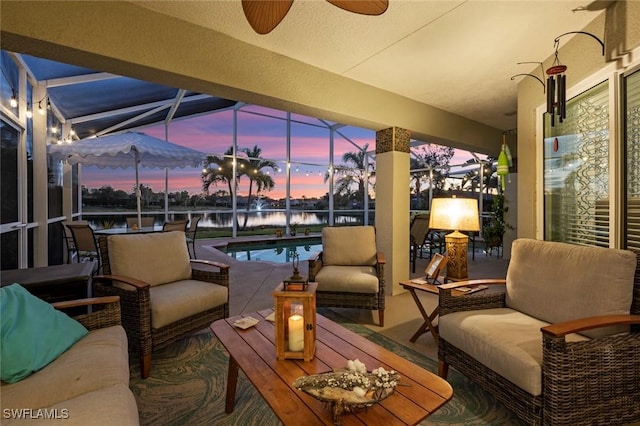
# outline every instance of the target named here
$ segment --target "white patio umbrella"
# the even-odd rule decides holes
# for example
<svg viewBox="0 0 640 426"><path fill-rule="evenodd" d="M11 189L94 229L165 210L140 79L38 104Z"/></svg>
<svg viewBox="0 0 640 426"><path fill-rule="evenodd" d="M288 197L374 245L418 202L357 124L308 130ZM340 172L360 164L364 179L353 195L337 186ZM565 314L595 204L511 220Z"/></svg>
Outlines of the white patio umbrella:
<svg viewBox="0 0 640 426"><path fill-rule="evenodd" d="M199 151L156 138L139 132L125 132L127 133L116 134L93 138L89 138L74 142L48 146L48 152L54 161L66 161L69 165L80 164L87 166L96 166L100 168L122 168L135 167L138 227L141 223L141 194L139 186L139 166L150 168L172 168L197 167L201 165L207 155Z"/></svg>

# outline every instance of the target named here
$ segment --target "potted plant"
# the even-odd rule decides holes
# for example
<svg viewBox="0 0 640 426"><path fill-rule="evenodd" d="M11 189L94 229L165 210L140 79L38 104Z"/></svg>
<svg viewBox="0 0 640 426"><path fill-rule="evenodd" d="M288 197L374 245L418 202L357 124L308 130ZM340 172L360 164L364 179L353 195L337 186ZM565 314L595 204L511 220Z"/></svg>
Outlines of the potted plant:
<svg viewBox="0 0 640 426"><path fill-rule="evenodd" d="M294 222L290 224L290 235L292 236L296 236L297 232L297 225L299 225L295 222Z"/></svg>
<svg viewBox="0 0 640 426"><path fill-rule="evenodd" d="M504 194L501 193L495 196L489 210L490 216L483 226L482 231L482 236L485 242L486 249L488 252L494 248L499 249L502 245L504 234L507 228L512 228L504 221L504 214L508 211L508 207L505 204Z"/></svg>

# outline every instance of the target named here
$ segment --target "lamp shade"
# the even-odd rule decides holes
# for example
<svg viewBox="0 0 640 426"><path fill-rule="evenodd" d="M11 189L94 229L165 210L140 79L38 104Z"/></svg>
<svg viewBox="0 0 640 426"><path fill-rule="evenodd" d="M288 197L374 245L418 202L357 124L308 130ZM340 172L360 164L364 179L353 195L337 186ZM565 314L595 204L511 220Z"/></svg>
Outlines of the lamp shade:
<svg viewBox="0 0 640 426"><path fill-rule="evenodd" d="M429 228L433 229L465 231L479 231L479 222L478 203L476 199L468 198L434 198L432 201L429 224Z"/></svg>

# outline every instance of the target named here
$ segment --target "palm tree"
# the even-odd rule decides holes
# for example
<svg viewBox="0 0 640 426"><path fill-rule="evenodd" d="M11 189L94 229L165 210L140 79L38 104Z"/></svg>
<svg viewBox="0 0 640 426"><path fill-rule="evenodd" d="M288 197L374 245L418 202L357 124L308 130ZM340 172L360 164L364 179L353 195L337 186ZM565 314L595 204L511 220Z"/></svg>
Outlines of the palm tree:
<svg viewBox="0 0 640 426"><path fill-rule="evenodd" d="M421 179L425 178L429 180L429 184L433 190L435 195L443 191L446 180L448 178L450 169L450 161L456 151L451 147L428 143L413 151L415 159L411 159L411 169L431 169L432 177L426 171L419 175L411 177L415 180L416 191L419 191Z"/></svg>
<svg viewBox="0 0 640 426"><path fill-rule="evenodd" d="M497 167L494 163L497 158L491 157L487 157L487 159L481 162L474 158L468 160L465 164L471 165L480 163L481 167L483 167L483 187L488 195L491 189L498 189ZM465 174L462 180L461 187L462 189L470 183L472 192L474 192L480 183L480 178L479 171L471 170Z"/></svg>
<svg viewBox="0 0 640 426"><path fill-rule="evenodd" d="M421 208L420 192L421 188L423 182L427 181L431 185L430 181L430 177L429 170L425 168L421 160L420 160L411 156L410 161L410 188L413 189L416 196L417 201L417 205L414 207Z"/></svg>
<svg viewBox="0 0 640 426"><path fill-rule="evenodd" d="M210 184L216 186L219 184L228 184L229 194L234 194L236 188L232 188L233 180L233 149L231 146L221 157L214 155L207 156L201 177L203 184L203 191L208 194ZM237 181L239 184L240 175L238 175Z"/></svg>
<svg viewBox="0 0 640 426"><path fill-rule="evenodd" d="M236 173L237 178L235 189L233 186L233 146L226 150L222 157L216 156L208 156L205 162L205 167L201 176L203 184L203 189L207 194L211 184L228 184L229 194L235 194L241 178L245 175L249 180L249 191L246 210L249 211L252 201L254 184L255 186L257 195L264 191L269 191L273 189L275 184L271 176L262 172L262 169L267 168L275 170L276 166L275 162L261 158L261 150L257 145L250 149L239 149L239 151L247 155L247 159L235 157L237 162ZM241 229L245 229L248 218L248 214L245 216L243 225Z"/></svg>
<svg viewBox="0 0 640 426"><path fill-rule="evenodd" d="M342 157L342 164L334 167L334 173L340 177L336 181L335 194L344 196L348 199L353 198L363 200L365 193L365 185L369 180L370 176L376 172L373 170L374 164L368 164L367 150L369 145L365 144L359 151L345 152ZM325 173L324 182L329 179L329 172ZM357 186L357 191L352 191L353 185ZM367 202L369 198L367 193Z"/></svg>
<svg viewBox="0 0 640 426"><path fill-rule="evenodd" d="M253 191L254 183L256 187L256 194L260 194L264 191L269 191L273 189L275 184L271 176L262 172L263 169L268 168L272 171L275 171L277 164L273 161L261 158L262 153L261 149L256 145L254 145L253 149L243 149L242 151L247 154L248 158L244 173L249 178L249 187L247 204L246 208L248 212L252 203ZM242 229L246 228L248 217L248 213L244 219Z"/></svg>

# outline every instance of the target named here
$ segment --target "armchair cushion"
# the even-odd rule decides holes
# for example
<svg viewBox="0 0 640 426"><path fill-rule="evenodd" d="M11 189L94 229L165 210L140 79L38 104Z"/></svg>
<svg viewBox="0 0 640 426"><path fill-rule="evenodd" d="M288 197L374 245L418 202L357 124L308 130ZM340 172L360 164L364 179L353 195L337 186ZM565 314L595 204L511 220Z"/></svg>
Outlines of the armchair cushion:
<svg viewBox="0 0 640 426"><path fill-rule="evenodd" d="M379 291L379 281L377 276L375 267L371 266L324 266L317 274L315 278L318 283L318 290L324 291L335 292L369 293L374 294Z"/></svg>
<svg viewBox="0 0 640 426"><path fill-rule="evenodd" d="M114 235L108 237L109 256L112 274L125 276L137 279L155 286L171 282L190 279L191 275L190 259L185 241L185 232L170 232L129 235Z"/></svg>
<svg viewBox="0 0 640 426"><path fill-rule="evenodd" d="M372 226L346 226L344 227L324 227L322 233L323 257L323 265L340 265L344 266L355 265L376 265L376 245L375 228Z"/></svg>
<svg viewBox="0 0 640 426"><path fill-rule="evenodd" d="M0 331L2 344L0 349L1 379L8 383L15 383L48 365L71 347L80 339L88 334L88 330L81 324L64 313L57 311L48 303L32 295L23 287L18 284L13 284L0 290Z"/></svg>
<svg viewBox="0 0 640 426"><path fill-rule="evenodd" d="M591 316L629 314L633 297L633 288L636 263L636 257L631 251L581 246L527 239L519 239L513 242L511 259L507 274L506 306L546 322L553 323ZM583 334L594 337L618 333L626 330L625 326L587 331Z"/></svg>
<svg viewBox="0 0 640 426"><path fill-rule="evenodd" d="M457 312L442 316L439 320L440 336L449 343L469 354L484 365L512 382L535 397L542 394L542 349L540 328L549 324L509 308L495 308L493 309ZM567 335L567 342L589 340L588 338L577 334Z"/></svg>
<svg viewBox="0 0 640 426"><path fill-rule="evenodd" d="M224 304L228 302L228 288L218 284L188 279L153 287L150 288L151 324L154 329L158 329L164 326L177 322L182 319Z"/></svg>

